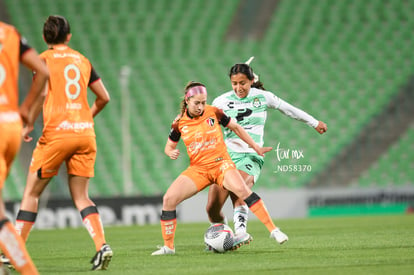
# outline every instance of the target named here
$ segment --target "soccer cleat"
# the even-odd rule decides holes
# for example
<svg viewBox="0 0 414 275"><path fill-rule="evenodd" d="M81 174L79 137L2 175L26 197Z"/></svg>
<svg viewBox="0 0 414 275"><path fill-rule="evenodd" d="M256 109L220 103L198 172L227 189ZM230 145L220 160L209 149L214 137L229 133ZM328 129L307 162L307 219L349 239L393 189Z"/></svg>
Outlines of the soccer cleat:
<svg viewBox="0 0 414 275"><path fill-rule="evenodd" d="M11 263L9 259L3 254L1 254L0 259L1 262L3 266L8 267L10 269L14 269L14 267Z"/></svg>
<svg viewBox="0 0 414 275"><path fill-rule="evenodd" d="M108 267L110 261L111 261L113 254L113 252L109 245L105 244L101 247L101 248L95 255L92 259L91 261L92 265L93 263L92 270L106 270Z"/></svg>
<svg viewBox="0 0 414 275"><path fill-rule="evenodd" d="M176 248L172 249L166 246L157 246L158 250L154 251L151 255L169 255L167 254L171 255L175 254L175 249Z"/></svg>
<svg viewBox="0 0 414 275"><path fill-rule="evenodd" d="M253 239L251 235L249 233L245 232L243 233L241 233L234 235L233 244L233 246L231 250L236 250L242 246L245 245L249 244Z"/></svg>
<svg viewBox="0 0 414 275"><path fill-rule="evenodd" d="M288 241L288 236L284 233L278 228L276 228L271 232L271 236L270 237L274 239L280 244L282 244Z"/></svg>

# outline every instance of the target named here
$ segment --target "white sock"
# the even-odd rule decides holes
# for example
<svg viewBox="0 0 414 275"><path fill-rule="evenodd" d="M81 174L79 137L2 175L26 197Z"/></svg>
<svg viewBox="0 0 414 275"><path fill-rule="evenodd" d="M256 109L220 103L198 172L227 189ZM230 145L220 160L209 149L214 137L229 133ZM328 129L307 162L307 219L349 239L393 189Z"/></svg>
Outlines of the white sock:
<svg viewBox="0 0 414 275"><path fill-rule="evenodd" d="M246 233L247 231L247 225L249 209L247 205L243 205L234 208L234 217L233 222L234 220L234 225L235 233L236 235L240 233Z"/></svg>

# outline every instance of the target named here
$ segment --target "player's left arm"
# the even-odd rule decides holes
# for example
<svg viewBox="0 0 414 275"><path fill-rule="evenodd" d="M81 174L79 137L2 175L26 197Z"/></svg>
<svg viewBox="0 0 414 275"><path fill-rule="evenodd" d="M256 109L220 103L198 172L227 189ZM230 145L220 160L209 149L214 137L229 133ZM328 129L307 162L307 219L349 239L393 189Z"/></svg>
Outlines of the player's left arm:
<svg viewBox="0 0 414 275"><path fill-rule="evenodd" d="M230 119L229 123L225 126L231 130L245 142L252 148L261 156L264 156L264 154L272 150L274 148L270 147L263 147L259 146L243 128L243 127L238 124L235 120L231 119Z"/></svg>
<svg viewBox="0 0 414 275"><path fill-rule="evenodd" d="M95 117L106 105L110 100L110 96L108 92L101 79L96 72L92 66L91 71L90 79L88 85L92 92L96 95L96 99L91 107L91 112L93 117Z"/></svg>
<svg viewBox="0 0 414 275"><path fill-rule="evenodd" d="M299 121L305 122L308 125L314 128L318 133L322 134L326 132L327 130L327 125L323 121L319 121L314 118L314 117L302 110L294 106L279 98L280 101L277 109L285 115L290 117Z"/></svg>

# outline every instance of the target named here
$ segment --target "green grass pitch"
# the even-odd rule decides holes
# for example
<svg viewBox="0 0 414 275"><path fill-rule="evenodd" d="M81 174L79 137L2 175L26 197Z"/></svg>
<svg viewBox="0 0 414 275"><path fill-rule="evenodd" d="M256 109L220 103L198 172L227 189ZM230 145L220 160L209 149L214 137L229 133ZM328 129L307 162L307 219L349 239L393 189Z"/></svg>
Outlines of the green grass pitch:
<svg viewBox="0 0 414 275"><path fill-rule="evenodd" d="M264 225L257 221L248 222L249 231L254 239L251 244L236 251L219 254L204 251L203 235L209 223L178 224L176 235L176 255L151 256L157 245L162 244L160 225L119 227L105 227L106 237L114 252L114 256L107 271L95 271L105 274L233 274L374 274L414 274L414 215L390 215L388 216L370 216L292 219L280 220L276 222L291 239L281 246L271 239ZM32 230L27 246L41 274L86 274L91 272L89 262L95 252L93 243L84 227L77 229L51 230Z"/></svg>

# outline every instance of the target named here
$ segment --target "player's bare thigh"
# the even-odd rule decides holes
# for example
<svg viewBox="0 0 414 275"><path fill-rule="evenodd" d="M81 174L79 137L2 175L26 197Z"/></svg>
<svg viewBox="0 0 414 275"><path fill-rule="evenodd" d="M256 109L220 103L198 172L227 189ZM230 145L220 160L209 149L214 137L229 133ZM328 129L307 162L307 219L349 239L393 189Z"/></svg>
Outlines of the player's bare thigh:
<svg viewBox="0 0 414 275"><path fill-rule="evenodd" d="M176 209L177 205L186 199L191 197L197 193L198 193L197 187L193 180L189 177L185 175L179 175L170 186L165 194L163 198L163 210L167 211L171 211Z"/></svg>
<svg viewBox="0 0 414 275"><path fill-rule="evenodd" d="M223 185L226 189L232 192L238 197L243 200L247 198L251 193L251 190L248 188L240 174L238 170L228 170L225 174L224 176Z"/></svg>

